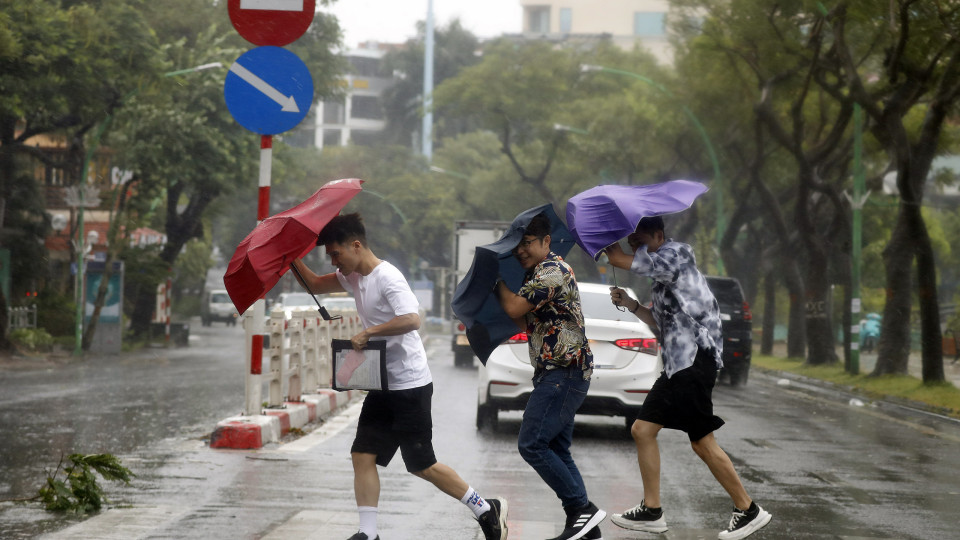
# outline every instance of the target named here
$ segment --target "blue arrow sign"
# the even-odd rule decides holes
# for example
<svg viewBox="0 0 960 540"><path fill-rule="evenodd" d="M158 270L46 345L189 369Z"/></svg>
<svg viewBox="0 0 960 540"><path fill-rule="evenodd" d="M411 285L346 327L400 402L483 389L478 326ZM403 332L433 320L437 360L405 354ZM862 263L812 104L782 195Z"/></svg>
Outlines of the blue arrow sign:
<svg viewBox="0 0 960 540"><path fill-rule="evenodd" d="M295 54L280 47L264 46L247 51L233 63L225 80L224 93L227 106L235 120L247 129L262 135L273 135L292 129L306 116L312 104L314 92L312 78L306 65Z"/></svg>

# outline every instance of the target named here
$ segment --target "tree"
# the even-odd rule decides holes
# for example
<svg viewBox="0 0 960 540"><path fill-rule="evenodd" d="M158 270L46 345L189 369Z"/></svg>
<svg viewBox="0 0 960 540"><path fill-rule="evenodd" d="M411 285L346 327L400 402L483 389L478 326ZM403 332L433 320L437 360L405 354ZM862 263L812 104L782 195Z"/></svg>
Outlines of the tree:
<svg viewBox="0 0 960 540"><path fill-rule="evenodd" d="M691 54L708 57L694 64L701 69L730 71L740 81L738 94L752 102L753 112L743 116L754 120L747 148L751 156L748 177L766 204L763 209L769 228L776 232L792 302L802 301L806 309L802 332L806 336L807 362L813 364L835 362L833 325L829 308L832 284L843 280L841 269L849 268L849 206L841 194L849 173L851 150L849 129L852 102L840 99L817 84L815 65L824 48L816 41L820 29L809 22L816 17L803 11L803 6L760 1L734 3L701 1L687 2L686 20L690 21L698 10L708 9L709 18L694 31L688 30ZM788 191L793 210L788 218L769 183L779 183L783 175L768 175L773 171L766 163L767 139L772 139L793 163ZM788 355L798 355L797 340L790 339ZM800 330L798 321L791 316L791 335Z"/></svg>
<svg viewBox="0 0 960 540"><path fill-rule="evenodd" d="M383 93L383 104L387 123L384 133L384 143L412 147L412 136L421 132L423 111L423 90L425 26L421 21L418 25L418 37L408 40L404 47L388 52L383 59L383 71L396 77L395 83ZM459 20L454 18L446 27L437 28L435 32L434 61L434 85L438 86L444 81L460 72L464 68L477 63L478 40L473 34L463 28ZM466 126L452 119L439 116L433 119L437 128L434 134L437 140L462 132Z"/></svg>
<svg viewBox="0 0 960 540"><path fill-rule="evenodd" d="M551 171L558 163L560 150L581 143L574 140L575 132L585 128L572 125L577 118L590 117L585 111L584 99L597 99L588 93L601 83L586 84L582 79L581 65L591 63L612 54L610 44L602 45L595 51L582 52L559 48L543 42L517 43L505 39L488 46L481 62L464 70L438 87L434 97L437 111L446 117L471 122L496 134L500 142L501 151L511 164L515 175L526 188L542 199L557 204L567 195L572 195L574 186ZM590 132L590 138L598 136Z"/></svg>
<svg viewBox="0 0 960 540"><path fill-rule="evenodd" d="M158 254L155 264L170 272L184 247L191 240L204 238L204 218L211 204L221 195L244 188L237 179L248 179L247 197L253 199L255 173L259 151L259 137L243 130L232 118L226 108L222 94L224 70L166 78L137 96L137 102L124 110L123 129L112 142L121 151L122 163L140 179L135 203L141 210L160 201L163 212L158 224L166 233L167 242ZM228 67L242 50L229 45L239 41L234 31L215 23L227 20L222 6L209 5L201 9L188 8L207 23L202 26L187 26L198 33L168 41L172 36L161 36L166 70L205 64L216 60ZM315 87L320 95L331 93L335 86L336 68L341 64L330 52L341 36L336 21L328 15L318 14L307 33L292 46L311 68ZM147 332L155 301L155 290L147 285L138 289L131 317L131 329L136 335ZM158 9L182 12L194 3L181 1L174 4L163 3ZM179 25L170 25L172 29L183 30ZM167 23L175 19L160 17Z"/></svg>
<svg viewBox="0 0 960 540"><path fill-rule="evenodd" d="M915 262L921 328L922 374L925 383L944 381L935 256L929 233L921 211L924 191L934 157L941 151L940 140L948 116L956 113L960 95L960 11L950 3L895 0L886 6L867 1L840 2L824 17L832 32L832 54L822 62L823 80L843 82L843 88L864 110L871 121L872 134L883 144L896 175L900 201L897 218L890 242L884 251L888 299L884 309L877 363L873 374L906 373L910 344L910 327L912 268ZM922 115L922 122L913 130L910 119L915 112Z"/></svg>
<svg viewBox="0 0 960 540"><path fill-rule="evenodd" d="M141 16L142 1L106 0L94 3L76 2L65 5L53 0L23 2L0 0L0 121L0 198L0 208L7 207L10 182L25 176L21 169L29 163L25 156L67 171L69 184L87 183L87 171L81 170L86 147L85 136L118 107L123 99L152 68L156 45ZM67 151L59 157L27 142L38 135L57 135L66 141ZM0 294L0 324L6 320L5 300ZM17 285L35 272L20 273L13 277ZM17 251L13 257L19 260L32 260L29 253ZM36 229L40 239L47 229ZM31 202L23 208L36 207ZM0 341L0 346L5 344L5 335Z"/></svg>

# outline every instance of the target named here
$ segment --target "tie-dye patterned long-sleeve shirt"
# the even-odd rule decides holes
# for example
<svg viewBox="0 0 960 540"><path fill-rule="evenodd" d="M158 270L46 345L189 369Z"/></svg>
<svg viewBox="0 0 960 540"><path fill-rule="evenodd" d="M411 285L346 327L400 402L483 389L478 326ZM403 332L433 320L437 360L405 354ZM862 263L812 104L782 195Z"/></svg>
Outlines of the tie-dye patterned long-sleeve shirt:
<svg viewBox="0 0 960 540"><path fill-rule="evenodd" d="M713 349L718 368L722 366L721 354L723 345L719 306L704 277L697 268L692 246L669 239L655 252L649 254L643 245L636 252L631 267L634 273L651 278L653 282L652 291L653 299L652 314L659 328L665 373L669 378L675 373L693 365L698 348Z"/></svg>

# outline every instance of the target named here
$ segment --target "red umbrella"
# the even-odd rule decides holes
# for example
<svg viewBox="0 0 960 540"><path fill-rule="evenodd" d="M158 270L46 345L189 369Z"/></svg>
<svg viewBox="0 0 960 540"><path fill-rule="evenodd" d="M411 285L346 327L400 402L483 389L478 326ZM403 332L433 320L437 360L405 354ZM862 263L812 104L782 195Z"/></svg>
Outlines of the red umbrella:
<svg viewBox="0 0 960 540"><path fill-rule="evenodd" d="M244 312L275 285L294 259L304 256L315 247L318 234L327 223L341 211L348 201L354 197L361 189L362 180L353 178L337 180L326 183L305 201L290 209L262 220L238 246L228 265L224 280L227 291L239 313Z"/></svg>

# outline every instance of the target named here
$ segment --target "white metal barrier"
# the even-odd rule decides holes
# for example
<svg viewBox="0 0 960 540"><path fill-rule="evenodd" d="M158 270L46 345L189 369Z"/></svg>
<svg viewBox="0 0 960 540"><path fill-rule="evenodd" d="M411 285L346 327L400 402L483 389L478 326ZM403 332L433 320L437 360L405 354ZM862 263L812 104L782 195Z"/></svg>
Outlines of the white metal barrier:
<svg viewBox="0 0 960 540"><path fill-rule="evenodd" d="M266 322L265 334L269 335L269 347L264 351L266 356L263 376L268 384L267 407L281 407L285 401L300 401L303 391L310 393L319 388L330 388L332 379L331 339L348 339L362 330L362 324L355 310L345 310L330 313L343 318L324 321L314 309L293 310L291 319L286 319L282 310L272 311Z"/></svg>
<svg viewBox="0 0 960 540"><path fill-rule="evenodd" d="M32 305L28 307L8 307L8 330L12 330L26 328L37 328L37 305Z"/></svg>

